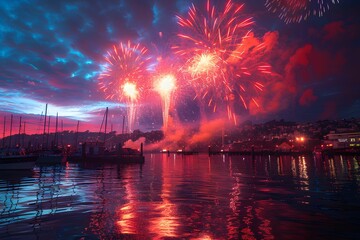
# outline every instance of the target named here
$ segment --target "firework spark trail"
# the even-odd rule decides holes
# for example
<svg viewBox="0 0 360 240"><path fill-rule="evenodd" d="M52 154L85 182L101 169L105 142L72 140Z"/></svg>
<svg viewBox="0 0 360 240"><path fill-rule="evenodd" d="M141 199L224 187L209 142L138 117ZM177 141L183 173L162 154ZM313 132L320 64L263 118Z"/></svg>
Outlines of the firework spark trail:
<svg viewBox="0 0 360 240"><path fill-rule="evenodd" d="M114 45L112 49L108 51L105 58L107 63L104 70L99 77L99 83L100 89L107 95L106 98L108 99L127 102L128 108L128 126L130 131L133 130L136 113L136 104L143 90L147 87L148 83L145 81L147 72L146 69L149 62L150 58L146 57L147 49L139 44L132 44L129 40L126 44L121 42L119 45Z"/></svg>
<svg viewBox="0 0 360 240"><path fill-rule="evenodd" d="M171 101L171 96L176 87L176 78L174 75L170 74L165 74L158 77L155 82L155 89L160 95L162 99L162 107L163 121L163 125L164 131L166 131L168 126L169 112Z"/></svg>
<svg viewBox="0 0 360 240"><path fill-rule="evenodd" d="M321 17L323 16L325 12L329 10L331 6L340 2L340 0L265 0L265 6L269 11L278 15L280 19L284 20L285 23L291 23L300 22L308 19L311 15Z"/></svg>
<svg viewBox="0 0 360 240"><path fill-rule="evenodd" d="M229 118L234 118L233 107L228 106L233 102L235 98L241 99L245 108L247 108L246 100L249 98L254 102L257 102L252 96L244 97L252 93L246 85L251 85L255 92L262 91L263 85L257 80L253 83L255 72L263 74L272 72L268 66L257 60L263 55L264 48L263 44L259 44L250 48L247 44L247 39L253 36L252 32L247 28L253 24L252 18L242 18L241 11L244 5L239 5L235 4L230 0L227 1L222 11L218 11L208 0L206 4L206 10L203 12L193 5L189 9L187 17L177 16L181 32L177 36L181 39L180 43L172 48L174 53L187 60L183 69L185 75L187 74L189 83L195 90L198 98L207 101L207 105L213 107L213 111L216 111L218 105L226 104Z"/></svg>
<svg viewBox="0 0 360 240"><path fill-rule="evenodd" d="M132 131L134 127L134 124L136 116L136 100L138 99L138 95L139 93L135 84L133 83L127 82L125 83L124 83L122 87L124 95L129 99L128 102L128 110L127 108L128 116L128 120L129 130Z"/></svg>

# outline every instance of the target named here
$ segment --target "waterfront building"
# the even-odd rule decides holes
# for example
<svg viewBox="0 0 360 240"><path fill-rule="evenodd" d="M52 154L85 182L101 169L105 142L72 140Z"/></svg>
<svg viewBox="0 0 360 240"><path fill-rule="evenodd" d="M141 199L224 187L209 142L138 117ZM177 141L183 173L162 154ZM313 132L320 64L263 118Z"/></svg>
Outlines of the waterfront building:
<svg viewBox="0 0 360 240"><path fill-rule="evenodd" d="M359 148L360 150L360 132L357 132L339 133L332 132L324 136L324 147L332 148L335 149L354 148Z"/></svg>

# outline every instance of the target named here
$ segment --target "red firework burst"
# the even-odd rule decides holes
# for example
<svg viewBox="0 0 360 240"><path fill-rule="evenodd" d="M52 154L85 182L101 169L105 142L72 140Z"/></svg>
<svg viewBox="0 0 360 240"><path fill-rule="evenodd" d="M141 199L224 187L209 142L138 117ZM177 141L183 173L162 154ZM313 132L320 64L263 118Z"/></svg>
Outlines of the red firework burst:
<svg viewBox="0 0 360 240"><path fill-rule="evenodd" d="M127 104L127 113L129 130L132 131L134 127L136 112L136 104L140 96L143 89L147 89L148 83L145 81L147 65L150 58L146 57L147 49L138 44L134 45L129 41L127 44L121 43L117 46L114 45L112 49L108 51L105 58L107 62L105 69L99 76L99 81L100 89L107 94L107 99L120 100L118 101L125 100Z"/></svg>
<svg viewBox="0 0 360 240"><path fill-rule="evenodd" d="M148 84L146 80L147 69L150 58L146 56L147 49L139 44L133 44L129 41L128 43L121 43L118 45L114 45L112 49L108 51L105 57L106 63L104 71L99 75L99 86L102 91L106 93L106 98L119 101L124 100L131 101L135 101L143 90Z"/></svg>
<svg viewBox="0 0 360 240"><path fill-rule="evenodd" d="M339 3L339 0L265 0L265 6L269 11L274 13L278 15L280 19L284 20L287 24L289 23L300 22L308 19L311 15L320 17L324 15L325 12L329 10L332 5Z"/></svg>
<svg viewBox="0 0 360 240"><path fill-rule="evenodd" d="M224 9L218 11L208 0L205 11L201 11L193 5L190 8L187 17L178 16L178 21L181 31L178 35L181 41L177 45L172 48L176 54L184 58L186 63L183 68L184 73L188 75L189 82L194 88L198 97L207 101L208 105L213 107L214 112L219 103L225 103L230 118L234 118L234 113L232 107L235 100L240 99L246 109L248 98L256 103L253 93L257 93L263 89L263 86L258 79L254 80L254 76L258 74L271 73L269 65L258 61L264 51L263 44L249 47L248 42L248 38L253 36L252 32L247 28L253 24L252 18L243 18L241 12L244 5L238 5L229 0L225 4Z"/></svg>

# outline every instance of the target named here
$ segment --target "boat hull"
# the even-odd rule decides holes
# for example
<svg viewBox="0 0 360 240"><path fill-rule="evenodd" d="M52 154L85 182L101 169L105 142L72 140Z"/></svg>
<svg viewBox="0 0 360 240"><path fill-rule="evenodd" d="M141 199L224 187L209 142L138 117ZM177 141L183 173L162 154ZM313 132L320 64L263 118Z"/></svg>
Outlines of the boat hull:
<svg viewBox="0 0 360 240"><path fill-rule="evenodd" d="M36 163L37 164L59 164L65 162L66 162L66 158L64 156L60 155L40 155L37 160Z"/></svg>
<svg viewBox="0 0 360 240"><path fill-rule="evenodd" d="M106 162L125 163L144 163L144 156L140 155L102 155L98 156L87 156L83 159L86 161L91 161Z"/></svg>
<svg viewBox="0 0 360 240"><path fill-rule="evenodd" d="M5 157L1 157L0 160L0 170L25 170L32 169L34 166L37 159L37 156L7 156Z"/></svg>
<svg viewBox="0 0 360 240"><path fill-rule="evenodd" d="M145 159L143 155L137 155L133 154L135 155L98 155L78 156L70 156L69 159L70 161L74 161L93 162L107 162L124 164L131 163L144 163Z"/></svg>

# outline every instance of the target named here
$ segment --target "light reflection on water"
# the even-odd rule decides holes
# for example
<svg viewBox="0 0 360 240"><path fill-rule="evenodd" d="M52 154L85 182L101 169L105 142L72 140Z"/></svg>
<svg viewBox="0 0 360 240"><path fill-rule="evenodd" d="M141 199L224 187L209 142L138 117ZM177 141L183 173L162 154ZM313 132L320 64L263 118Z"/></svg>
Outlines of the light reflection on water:
<svg viewBox="0 0 360 240"><path fill-rule="evenodd" d="M357 225L360 221L360 190L359 157L339 156L323 159L315 159L311 156L292 157L288 156L266 156L253 158L246 156L234 156L180 155L152 154L146 156L145 165L87 164L68 163L64 165L35 167L31 172L0 172L0 239L186 239L306 239L310 238L333 239L353 239L360 234Z"/></svg>

